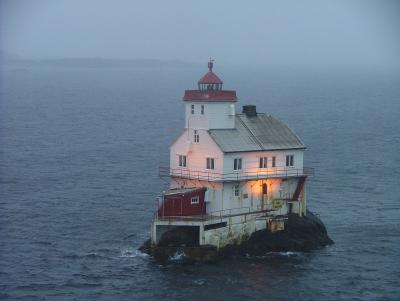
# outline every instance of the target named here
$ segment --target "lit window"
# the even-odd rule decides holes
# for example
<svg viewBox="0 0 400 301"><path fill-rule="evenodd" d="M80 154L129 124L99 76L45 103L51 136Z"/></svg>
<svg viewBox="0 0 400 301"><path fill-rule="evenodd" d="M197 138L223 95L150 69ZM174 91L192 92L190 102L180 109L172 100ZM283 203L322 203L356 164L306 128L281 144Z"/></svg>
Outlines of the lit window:
<svg viewBox="0 0 400 301"><path fill-rule="evenodd" d="M194 143L199 143L199 134L197 130L194 130Z"/></svg>
<svg viewBox="0 0 400 301"><path fill-rule="evenodd" d="M206 158L206 168L209 169L214 169L215 163L214 165L215 161L214 163L214 158Z"/></svg>
<svg viewBox="0 0 400 301"><path fill-rule="evenodd" d="M192 104L191 107L191 114L194 114L194 104Z"/></svg>
<svg viewBox="0 0 400 301"><path fill-rule="evenodd" d="M240 192L239 188L239 184L236 184L234 187L234 196L239 196L239 192Z"/></svg>
<svg viewBox="0 0 400 301"><path fill-rule="evenodd" d="M201 114L204 115L204 105L201 105Z"/></svg>
<svg viewBox="0 0 400 301"><path fill-rule="evenodd" d="M234 170L241 170L242 168L242 158L235 158L234 161Z"/></svg>
<svg viewBox="0 0 400 301"><path fill-rule="evenodd" d="M266 157L260 157L259 164L259 168L267 168L268 166L268 158Z"/></svg>
<svg viewBox="0 0 400 301"><path fill-rule="evenodd" d="M294 166L294 155L287 155L286 158L286 165L287 167L292 166Z"/></svg>
<svg viewBox="0 0 400 301"><path fill-rule="evenodd" d="M194 204L199 204L199 196L196 196L191 198L191 202L192 206Z"/></svg>
<svg viewBox="0 0 400 301"><path fill-rule="evenodd" d="M186 156L184 155L179 155L179 166L182 167L186 167Z"/></svg>
<svg viewBox="0 0 400 301"><path fill-rule="evenodd" d="M274 155L272 158L272 167L276 167L276 158Z"/></svg>

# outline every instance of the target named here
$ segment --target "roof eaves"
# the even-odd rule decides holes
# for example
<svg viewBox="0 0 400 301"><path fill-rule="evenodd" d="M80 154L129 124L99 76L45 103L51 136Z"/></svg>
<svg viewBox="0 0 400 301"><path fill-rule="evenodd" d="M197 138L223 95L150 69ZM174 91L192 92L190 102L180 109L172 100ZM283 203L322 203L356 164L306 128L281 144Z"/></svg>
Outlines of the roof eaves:
<svg viewBox="0 0 400 301"><path fill-rule="evenodd" d="M306 149L308 148L304 146L305 147L301 147L285 148L275 148L259 150L245 150L227 151L222 151L225 153L240 153L257 152L274 151L294 150L299 150Z"/></svg>

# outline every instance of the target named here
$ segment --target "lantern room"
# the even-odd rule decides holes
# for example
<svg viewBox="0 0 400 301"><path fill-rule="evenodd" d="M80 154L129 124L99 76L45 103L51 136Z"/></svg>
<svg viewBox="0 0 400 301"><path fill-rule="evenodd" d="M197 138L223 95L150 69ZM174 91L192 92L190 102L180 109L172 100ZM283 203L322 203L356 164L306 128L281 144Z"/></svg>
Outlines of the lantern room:
<svg viewBox="0 0 400 301"><path fill-rule="evenodd" d="M198 90L205 91L218 91L222 90L223 81L212 71L213 67L213 60L210 59L208 66L209 72L204 75L198 82Z"/></svg>

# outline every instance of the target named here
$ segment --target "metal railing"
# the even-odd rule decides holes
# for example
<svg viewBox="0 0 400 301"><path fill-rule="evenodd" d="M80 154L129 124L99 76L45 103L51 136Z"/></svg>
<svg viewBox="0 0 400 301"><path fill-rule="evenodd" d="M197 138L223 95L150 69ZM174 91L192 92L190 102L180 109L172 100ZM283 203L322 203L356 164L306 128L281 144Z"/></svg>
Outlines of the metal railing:
<svg viewBox="0 0 400 301"><path fill-rule="evenodd" d="M233 208L220 210L212 212L206 214L196 215L185 216L177 215L179 216L160 215L159 212L155 212L154 219L157 220L170 220L193 221L216 220L220 220L231 217L235 216L244 215L255 214L265 212L258 209L254 210L254 208L246 207L241 207L239 208Z"/></svg>
<svg viewBox="0 0 400 301"><path fill-rule="evenodd" d="M159 169L159 177L165 177L170 176L188 179L201 180L216 182L255 180L270 178L283 178L305 176L310 176L314 174L314 168L305 167L300 169L292 168L271 168L264 170L242 170L230 173L224 173L216 172L212 170L200 169L179 168L161 167Z"/></svg>
<svg viewBox="0 0 400 301"><path fill-rule="evenodd" d="M220 210L215 211L204 214L196 215L190 215L184 216L180 215L174 216L169 215L165 215L161 212L156 211L154 215L154 220L167 221L199 221L218 220L222 221L224 219L236 216L245 216L255 214L267 214L278 209L273 209L273 205L264 205L264 209L260 206L255 207L244 207L232 208Z"/></svg>

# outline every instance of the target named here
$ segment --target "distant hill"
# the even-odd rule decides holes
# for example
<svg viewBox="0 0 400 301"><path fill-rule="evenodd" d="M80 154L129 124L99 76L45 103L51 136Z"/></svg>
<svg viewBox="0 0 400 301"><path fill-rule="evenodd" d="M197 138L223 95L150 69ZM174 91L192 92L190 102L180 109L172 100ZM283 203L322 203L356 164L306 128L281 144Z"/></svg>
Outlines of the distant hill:
<svg viewBox="0 0 400 301"><path fill-rule="evenodd" d="M0 59L3 60L9 61L10 60L18 60L23 58L19 55L9 52L1 50L0 51Z"/></svg>
<svg viewBox="0 0 400 301"><path fill-rule="evenodd" d="M72 67L99 68L109 67L128 68L154 68L165 67L184 68L197 66L197 64L178 60L169 60L147 59L119 59L97 58L27 58L2 51L0 51L0 59L7 63L13 63L24 64L32 66L49 66Z"/></svg>

